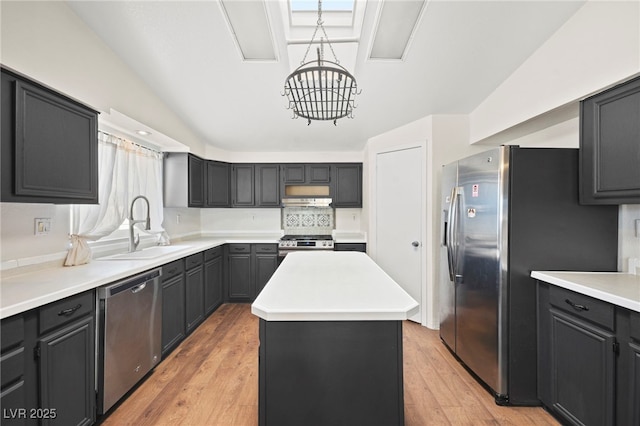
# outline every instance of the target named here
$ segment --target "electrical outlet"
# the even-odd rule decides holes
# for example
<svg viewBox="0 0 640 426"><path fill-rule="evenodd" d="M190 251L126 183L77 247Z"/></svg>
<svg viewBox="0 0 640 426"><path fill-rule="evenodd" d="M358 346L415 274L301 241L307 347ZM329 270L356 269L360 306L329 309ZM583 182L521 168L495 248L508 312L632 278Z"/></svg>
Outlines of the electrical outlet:
<svg viewBox="0 0 640 426"><path fill-rule="evenodd" d="M51 229L51 218L35 218L34 221L34 235L38 236L43 235L49 234L49 233Z"/></svg>
<svg viewBox="0 0 640 426"><path fill-rule="evenodd" d="M640 238L640 219L636 219L634 222L635 226L635 236L636 238Z"/></svg>

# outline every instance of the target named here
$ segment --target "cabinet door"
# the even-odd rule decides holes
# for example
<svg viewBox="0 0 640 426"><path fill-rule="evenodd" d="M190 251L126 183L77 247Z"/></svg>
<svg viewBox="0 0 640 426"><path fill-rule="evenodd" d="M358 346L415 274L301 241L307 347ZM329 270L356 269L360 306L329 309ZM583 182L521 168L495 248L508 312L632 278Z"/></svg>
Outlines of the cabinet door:
<svg viewBox="0 0 640 426"><path fill-rule="evenodd" d="M303 184L306 182L305 171L305 164L287 164L282 167L283 176L283 180L285 184Z"/></svg>
<svg viewBox="0 0 640 426"><path fill-rule="evenodd" d="M245 254L230 254L228 257L229 293L229 299L232 301L250 301L253 297L252 274L253 276L251 253L247 253Z"/></svg>
<svg viewBox="0 0 640 426"><path fill-rule="evenodd" d="M334 164L333 169L334 178L332 181L332 200L334 207L362 207L362 164Z"/></svg>
<svg viewBox="0 0 640 426"><path fill-rule="evenodd" d="M280 191L279 174L280 166L276 164L256 164L255 169L256 207L280 207L281 202Z"/></svg>
<svg viewBox="0 0 640 426"><path fill-rule="evenodd" d="M256 297L260 293L275 271L277 267L277 254L256 254L255 269Z"/></svg>
<svg viewBox="0 0 640 426"><path fill-rule="evenodd" d="M223 260L222 256L218 256L205 263L204 277L205 281L204 293L205 305L205 314L207 315L213 312L222 302L223 278Z"/></svg>
<svg viewBox="0 0 640 426"><path fill-rule="evenodd" d="M204 319L204 281L203 266L201 265L189 270L187 270L185 283L186 289L186 330L187 334L191 333Z"/></svg>
<svg viewBox="0 0 640 426"><path fill-rule="evenodd" d="M580 202L587 204L625 204L640 203L640 168L638 164L640 157L640 105L640 77L587 99L581 103L580 163Z"/></svg>
<svg viewBox="0 0 640 426"><path fill-rule="evenodd" d="M615 387L615 337L612 333L551 308L551 371L552 379L551 402L554 409L563 417L574 424L595 425L613 425L615 417L615 405L614 401Z"/></svg>
<svg viewBox="0 0 640 426"><path fill-rule="evenodd" d="M640 342L629 343L630 369L630 386L628 398L629 404L629 408L631 411L629 419L633 420L628 424L636 425L640 425L640 346Z"/></svg>
<svg viewBox="0 0 640 426"><path fill-rule="evenodd" d="M42 419L42 425L90 425L95 419L95 405L96 399L94 381L94 349L95 345L94 332L94 322L91 316L41 338L39 343L40 355L40 393L41 409L55 409L55 418Z"/></svg>
<svg viewBox="0 0 640 426"><path fill-rule="evenodd" d="M209 207L230 207L230 202L229 192L230 190L230 164L214 161L207 161L207 196L206 205Z"/></svg>
<svg viewBox="0 0 640 426"><path fill-rule="evenodd" d="M97 113L81 104L26 79L18 77L2 69L2 104L1 108L2 128L2 201L77 204L98 203L98 144L97 140L98 122Z"/></svg>
<svg viewBox="0 0 640 426"><path fill-rule="evenodd" d="M25 401L25 384L24 380L21 380L3 390L0 394L0 405L2 408L2 424L5 426L12 426L25 425L27 421L26 416L28 413L24 412L26 406Z"/></svg>
<svg viewBox="0 0 640 426"><path fill-rule="evenodd" d="M255 205L254 188L254 164L237 164L232 166L232 207L251 207Z"/></svg>
<svg viewBox="0 0 640 426"><path fill-rule="evenodd" d="M189 198L188 202L190 207L204 207L205 191L205 177L204 160L192 155L188 155L188 173L189 185L188 183Z"/></svg>
<svg viewBox="0 0 640 426"><path fill-rule="evenodd" d="M162 301L163 306L162 317L162 353L163 357L179 344L186 336L185 315L185 280L183 275L179 274L162 283L162 290L163 294Z"/></svg>
<svg viewBox="0 0 640 426"><path fill-rule="evenodd" d="M306 164L306 183L311 184L327 184L331 182L331 166L328 164Z"/></svg>

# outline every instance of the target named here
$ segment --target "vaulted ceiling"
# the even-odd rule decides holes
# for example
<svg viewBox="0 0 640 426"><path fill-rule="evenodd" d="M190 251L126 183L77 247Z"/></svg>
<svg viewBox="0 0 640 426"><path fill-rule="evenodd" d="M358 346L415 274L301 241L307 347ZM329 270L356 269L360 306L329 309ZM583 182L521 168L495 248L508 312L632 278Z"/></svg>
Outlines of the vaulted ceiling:
<svg viewBox="0 0 640 426"><path fill-rule="evenodd" d="M323 13L327 33L338 58L355 76L362 92L357 98L353 119L340 119L335 127L332 122L312 122L309 126L305 119L293 119L283 95L285 78L301 61L314 30L317 12L312 12L311 25L300 25L292 16L288 0L203 0L199 1L69 1L69 6L205 142L221 149L232 151L359 151L369 138L430 114L469 114L583 5L585 1L555 1L355 0L353 15L339 23L328 11ZM410 38L400 58L370 59L381 49L403 43L402 36ZM260 52L272 48L272 57L260 58ZM402 11L411 12L406 20ZM416 26L411 19L411 13L415 14Z"/></svg>

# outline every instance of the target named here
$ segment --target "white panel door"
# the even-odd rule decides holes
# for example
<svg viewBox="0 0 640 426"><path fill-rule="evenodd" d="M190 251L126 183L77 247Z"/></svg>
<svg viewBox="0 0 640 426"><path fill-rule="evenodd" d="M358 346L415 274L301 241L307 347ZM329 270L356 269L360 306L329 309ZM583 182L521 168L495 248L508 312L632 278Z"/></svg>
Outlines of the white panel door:
<svg viewBox="0 0 640 426"><path fill-rule="evenodd" d="M421 239L422 227L424 187L422 180L423 151L420 146L376 154L376 261L381 268L400 285L421 305L422 301L422 269L423 247ZM421 323L421 308L411 319Z"/></svg>

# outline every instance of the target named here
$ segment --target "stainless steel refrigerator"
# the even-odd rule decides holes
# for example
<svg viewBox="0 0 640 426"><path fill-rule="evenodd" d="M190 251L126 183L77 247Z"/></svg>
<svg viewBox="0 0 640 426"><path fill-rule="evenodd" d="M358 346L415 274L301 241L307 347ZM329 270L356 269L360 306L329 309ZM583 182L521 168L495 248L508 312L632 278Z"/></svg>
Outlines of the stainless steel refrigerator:
<svg viewBox="0 0 640 426"><path fill-rule="evenodd" d="M494 395L499 405L540 405L536 393L536 282L529 277L532 270L564 270L613 271L617 269L618 206L581 206L578 202L578 149L521 148L514 146L503 146L444 166L442 170L442 201L440 287L440 337L454 354Z"/></svg>

